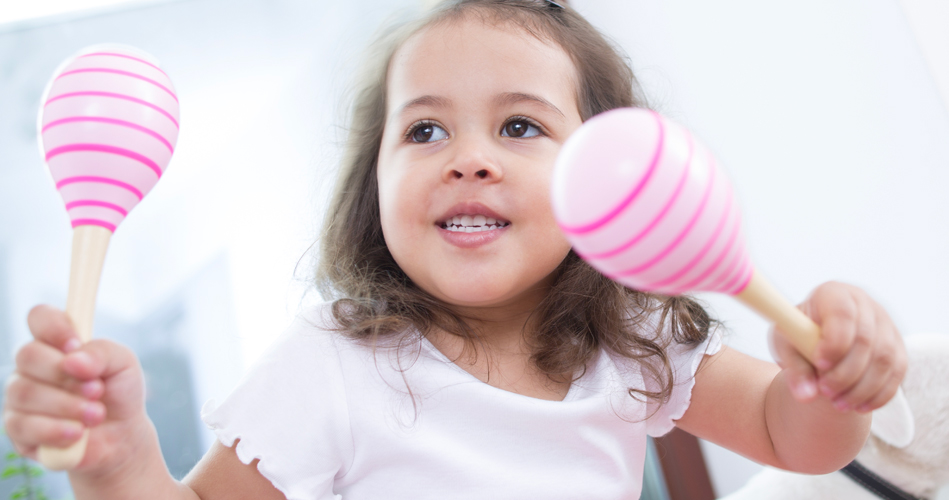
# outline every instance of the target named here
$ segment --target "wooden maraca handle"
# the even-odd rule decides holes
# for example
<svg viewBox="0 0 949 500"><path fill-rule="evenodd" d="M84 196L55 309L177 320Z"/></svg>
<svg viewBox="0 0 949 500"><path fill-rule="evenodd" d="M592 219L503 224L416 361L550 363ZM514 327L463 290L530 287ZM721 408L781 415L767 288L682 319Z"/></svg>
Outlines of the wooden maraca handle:
<svg viewBox="0 0 949 500"><path fill-rule="evenodd" d="M72 321L81 341L85 343L91 340L97 290L106 253L112 232L100 226L87 225L74 228L69 290L67 299L66 312ZM89 432L87 428L79 440L67 448L40 447L37 454L38 460L49 470L65 470L75 468L84 456Z"/></svg>
<svg viewBox="0 0 949 500"><path fill-rule="evenodd" d="M755 270L749 283L736 297L751 308L775 323L780 333L813 365L816 360L816 350L821 334L820 327L816 324L803 312L791 304L762 276Z"/></svg>

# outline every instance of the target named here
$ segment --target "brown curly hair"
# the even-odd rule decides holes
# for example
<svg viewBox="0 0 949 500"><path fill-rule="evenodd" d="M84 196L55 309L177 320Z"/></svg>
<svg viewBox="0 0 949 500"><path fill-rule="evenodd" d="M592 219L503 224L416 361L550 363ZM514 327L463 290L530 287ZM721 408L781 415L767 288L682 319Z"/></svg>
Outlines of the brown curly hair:
<svg viewBox="0 0 949 500"><path fill-rule="evenodd" d="M451 23L472 15L495 25L513 25L546 42L558 44L571 58L577 70L579 111L583 120L613 108L647 105L625 55L565 2L518 0L446 0L417 19L389 27L370 48L370 54L354 92L349 133L335 191L323 225L317 271L317 288L325 298L334 298L333 313L344 335L376 345L377 341L403 333L423 335L435 328L464 338L469 347L479 339L477 330L445 304L418 287L397 265L386 246L381 227L376 168L386 115L387 73L391 56L411 35L434 23ZM714 321L695 300L685 297L664 297L629 289L603 276L571 251L557 268L552 288L532 314L535 326L526 336L536 368L553 380L561 381L564 374L574 374L571 382L582 376L587 365L602 348L629 359L643 361L644 375L657 382L657 392L629 388L629 394L665 402L672 391L671 369L663 337L679 343L697 343L706 339ZM671 336L659 335L670 330Z"/></svg>

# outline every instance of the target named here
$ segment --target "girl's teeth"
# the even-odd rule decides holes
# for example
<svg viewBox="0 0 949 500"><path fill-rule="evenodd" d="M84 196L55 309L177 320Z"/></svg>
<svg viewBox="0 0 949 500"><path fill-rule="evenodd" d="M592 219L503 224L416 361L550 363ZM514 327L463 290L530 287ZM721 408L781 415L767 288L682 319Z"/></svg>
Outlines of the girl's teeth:
<svg viewBox="0 0 949 500"><path fill-rule="evenodd" d="M495 219L481 215L461 215L452 217L450 220L445 222L444 228L453 232L463 232L467 233L487 231L499 229L507 225L499 222Z"/></svg>
<svg viewBox="0 0 949 500"><path fill-rule="evenodd" d="M480 226L465 226L450 224L452 225L446 225L445 228L446 229L453 232L463 232L467 233L487 231L498 229L504 226L497 224L488 225Z"/></svg>

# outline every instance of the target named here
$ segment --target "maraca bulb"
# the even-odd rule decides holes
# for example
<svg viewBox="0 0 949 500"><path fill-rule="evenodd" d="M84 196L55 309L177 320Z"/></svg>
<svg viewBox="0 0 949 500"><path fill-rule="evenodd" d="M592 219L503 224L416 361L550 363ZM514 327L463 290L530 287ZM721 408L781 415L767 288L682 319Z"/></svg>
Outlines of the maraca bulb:
<svg viewBox="0 0 949 500"><path fill-rule="evenodd" d="M172 82L150 56L130 47L111 46L89 50L66 62L54 76L40 112L40 133L45 158L57 188L64 200L73 227L96 224L112 231L155 185L170 161L178 136L179 105Z"/></svg>
<svg viewBox="0 0 949 500"><path fill-rule="evenodd" d="M711 291L737 294L747 285L753 271L741 233L741 217L728 180L718 168L714 156L683 127L653 111L636 108L623 108L603 113L588 120L565 143L556 162L552 186L552 202L557 221L578 254L603 274L631 288L672 295L695 291Z"/></svg>

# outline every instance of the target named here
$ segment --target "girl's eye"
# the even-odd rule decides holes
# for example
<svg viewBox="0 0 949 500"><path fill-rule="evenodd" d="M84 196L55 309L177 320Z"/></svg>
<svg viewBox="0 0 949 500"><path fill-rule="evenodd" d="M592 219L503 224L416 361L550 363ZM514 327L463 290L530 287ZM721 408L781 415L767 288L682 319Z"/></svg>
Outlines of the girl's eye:
<svg viewBox="0 0 949 500"><path fill-rule="evenodd" d="M419 124L414 130L411 131L411 138L413 142L424 143L446 139L448 136L447 132L442 128L434 124L428 123Z"/></svg>
<svg viewBox="0 0 949 500"><path fill-rule="evenodd" d="M534 137L540 135L540 130L529 122L525 120L513 120L504 125L501 135L506 137L521 138L525 138Z"/></svg>

